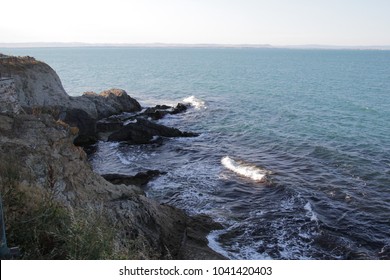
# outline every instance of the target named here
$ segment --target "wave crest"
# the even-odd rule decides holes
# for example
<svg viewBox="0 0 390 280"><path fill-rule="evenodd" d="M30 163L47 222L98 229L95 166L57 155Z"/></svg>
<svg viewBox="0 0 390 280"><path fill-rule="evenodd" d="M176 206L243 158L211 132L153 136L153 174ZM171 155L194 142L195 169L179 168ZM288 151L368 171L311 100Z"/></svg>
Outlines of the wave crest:
<svg viewBox="0 0 390 280"><path fill-rule="evenodd" d="M183 102L190 104L192 106L197 109L203 109L207 108L204 101L195 97L196 96L191 96L184 99L183 98Z"/></svg>
<svg viewBox="0 0 390 280"><path fill-rule="evenodd" d="M259 182L264 182L266 179L266 175L270 173L269 172L259 167L242 162L237 161L230 158L231 157L225 156L227 157L222 158L221 162L223 166L232 171L235 173L253 180Z"/></svg>

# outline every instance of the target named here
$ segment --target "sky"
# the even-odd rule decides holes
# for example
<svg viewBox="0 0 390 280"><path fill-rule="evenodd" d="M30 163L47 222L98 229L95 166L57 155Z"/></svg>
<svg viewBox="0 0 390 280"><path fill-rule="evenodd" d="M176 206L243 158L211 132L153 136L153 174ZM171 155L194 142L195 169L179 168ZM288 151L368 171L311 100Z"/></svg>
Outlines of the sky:
<svg viewBox="0 0 390 280"><path fill-rule="evenodd" d="M390 0L55 0L0 0L0 43L43 42L83 42L87 43L138 44L160 43L177 44L251 44L296 45L317 44L322 45L359 46L390 45Z"/></svg>

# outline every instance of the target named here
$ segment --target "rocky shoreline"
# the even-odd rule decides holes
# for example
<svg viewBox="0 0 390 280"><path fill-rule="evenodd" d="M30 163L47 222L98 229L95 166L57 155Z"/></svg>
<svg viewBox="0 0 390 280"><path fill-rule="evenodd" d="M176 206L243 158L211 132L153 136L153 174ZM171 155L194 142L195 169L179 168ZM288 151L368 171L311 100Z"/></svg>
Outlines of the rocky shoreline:
<svg viewBox="0 0 390 280"><path fill-rule="evenodd" d="M129 145L162 144L169 137L196 137L197 133L181 131L175 128L167 127L153 122L169 114L178 114L187 110L187 106L179 103L176 107L161 105L150 108L142 108L140 104L123 90L113 89L98 94L88 92L79 97L71 97L65 91L58 76L50 66L31 57L15 57L1 56L0 65L1 76L13 81L0 88L0 149L1 171L0 175L1 191L4 200L6 216L13 216L17 222L18 215L26 215L26 210L20 211L20 208L31 207L29 203L35 199L45 204L49 200L63 211L65 216L91 212L93 217L104 217L104 227L110 230L110 254L90 255L75 257L66 248L59 255L57 246L64 247L64 241L59 237L43 230L38 239L37 246L45 247L45 253L39 248L34 249L43 253L38 258L113 258L140 259L223 259L224 257L213 251L207 245L207 235L211 231L222 227L206 216L189 217L181 210L168 205L162 205L146 197L141 187L156 176L162 174L157 170L151 170L131 176L124 176L120 174L108 174L101 176L93 172L85 152L94 153L93 144L99 141L126 141ZM34 254L23 247L24 241L16 230L18 223L7 225L8 242L10 246L20 246L25 258L37 258ZM9 197L16 190L28 198L19 209ZM103 244L109 240L101 240Z"/></svg>

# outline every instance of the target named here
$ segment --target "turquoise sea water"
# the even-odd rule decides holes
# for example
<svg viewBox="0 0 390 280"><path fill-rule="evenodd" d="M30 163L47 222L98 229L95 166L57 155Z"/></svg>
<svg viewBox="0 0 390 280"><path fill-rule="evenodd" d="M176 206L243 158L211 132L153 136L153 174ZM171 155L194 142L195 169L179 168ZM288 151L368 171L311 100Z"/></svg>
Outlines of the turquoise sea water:
<svg viewBox="0 0 390 280"><path fill-rule="evenodd" d="M209 239L212 248L233 259L390 259L390 51L255 49L69 48L40 48L34 49L2 49L3 54L30 55L46 62L56 70L69 94L78 95L85 91L99 91L114 87L123 88L145 106L157 104L175 104L185 99L195 106L185 114L168 117L162 123L202 134L197 138L168 140L161 146L129 146L123 143L99 143L98 153L90 159L96 171L102 173L112 172L130 174L147 169L158 169L169 172L149 184L146 190L149 196L184 209L191 215L206 213L224 225L224 229L210 234ZM253 174L267 174L265 182L256 181Z"/></svg>

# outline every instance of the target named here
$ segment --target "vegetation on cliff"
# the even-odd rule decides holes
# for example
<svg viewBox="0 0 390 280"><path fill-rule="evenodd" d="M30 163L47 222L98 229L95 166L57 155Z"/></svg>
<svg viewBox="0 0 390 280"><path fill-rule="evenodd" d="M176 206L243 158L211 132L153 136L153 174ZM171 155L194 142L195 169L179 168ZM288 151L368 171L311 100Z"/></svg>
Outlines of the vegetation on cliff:
<svg viewBox="0 0 390 280"><path fill-rule="evenodd" d="M82 148L74 145L74 141L86 127L82 126L86 113L91 121L91 125L95 125L99 115L104 116L128 110L138 111L141 107L122 90L111 90L99 95L94 94L80 98L81 105L76 109L72 100L63 90L61 83L55 72L46 64L30 59L29 66L23 66L24 60L16 58L16 64L22 65L18 71L0 60L0 72L11 73L19 97L18 102L24 109L18 114L12 110L0 113L0 190L3 200L8 246L19 246L24 259L218 259L223 257L208 248L206 236L209 231L221 227L206 216L190 217L180 210L168 205L162 205L146 197L142 189L134 185L112 184L93 171ZM43 83L49 86L42 89Z"/></svg>

